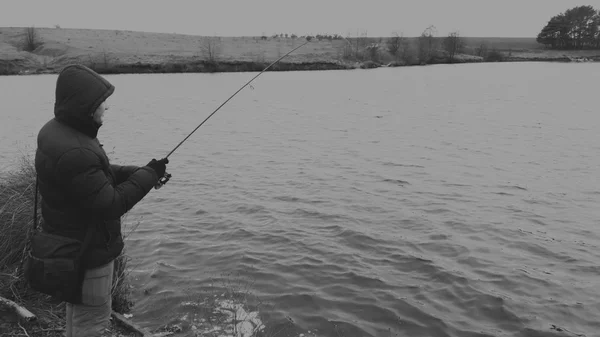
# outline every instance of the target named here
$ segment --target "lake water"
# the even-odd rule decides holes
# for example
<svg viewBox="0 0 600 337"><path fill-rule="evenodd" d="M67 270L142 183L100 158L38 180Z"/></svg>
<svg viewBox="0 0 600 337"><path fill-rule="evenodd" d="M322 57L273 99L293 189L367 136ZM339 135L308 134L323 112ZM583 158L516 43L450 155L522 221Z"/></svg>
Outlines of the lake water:
<svg viewBox="0 0 600 337"><path fill-rule="evenodd" d="M134 293L133 321L153 330L188 312L185 301L205 293L221 280L242 279L251 283L250 292L265 302L266 326L292 324L287 335L350 336L600 336L600 186L597 179L600 166L600 112L598 108L599 64L529 63L498 63L341 71L265 73L221 109L171 157L168 170L174 177L162 190L153 191L128 214L127 223L141 222L126 244L131 259ZM106 77L117 87L99 137L114 163L143 165L154 157L163 157L199 123L256 73L220 74L116 75ZM33 153L37 131L52 115L55 75L0 78L0 167L9 170L20 153Z"/></svg>

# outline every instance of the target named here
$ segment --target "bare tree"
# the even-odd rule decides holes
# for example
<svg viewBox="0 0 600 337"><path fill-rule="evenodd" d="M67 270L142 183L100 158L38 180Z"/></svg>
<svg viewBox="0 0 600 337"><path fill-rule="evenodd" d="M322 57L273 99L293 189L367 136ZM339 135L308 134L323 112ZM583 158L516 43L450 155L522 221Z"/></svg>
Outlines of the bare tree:
<svg viewBox="0 0 600 337"><path fill-rule="evenodd" d="M345 40L346 43L342 46L338 48L338 52L343 59L357 61L362 60L363 58L361 46L365 47L367 38L365 32L362 36L357 32L356 37L351 37L350 33L348 33L347 38L341 37L339 38Z"/></svg>
<svg viewBox="0 0 600 337"><path fill-rule="evenodd" d="M380 60L380 56L379 49L380 47L378 43L372 43L364 48L365 50L366 55L370 61L377 62L381 61Z"/></svg>
<svg viewBox="0 0 600 337"><path fill-rule="evenodd" d="M351 60L353 57L354 51L354 47L350 41L351 40L347 39L351 37L349 35L348 38L344 38L344 39L346 43L341 47L341 51L340 53L342 58L346 60Z"/></svg>
<svg viewBox="0 0 600 337"><path fill-rule="evenodd" d="M221 53L222 48L220 38L218 37L206 37L202 39L202 43L201 48L205 57L207 61L216 62Z"/></svg>
<svg viewBox="0 0 600 337"><path fill-rule="evenodd" d="M489 48L486 42L481 42L480 46L475 49L476 55L481 57L486 58L488 54Z"/></svg>
<svg viewBox="0 0 600 337"><path fill-rule="evenodd" d="M411 43L408 39L404 39L402 42L401 51L400 55L405 64L413 64L415 61L416 55L414 49L411 48Z"/></svg>
<svg viewBox="0 0 600 337"><path fill-rule="evenodd" d="M27 27L24 31L23 45L23 49L30 52L34 51L41 43L38 32L34 27Z"/></svg>
<svg viewBox="0 0 600 337"><path fill-rule="evenodd" d="M431 60L434 55L435 47L436 49L435 37L437 33L436 27L432 25L425 29L419 38L418 43L419 41L419 60L422 64L426 64Z"/></svg>
<svg viewBox="0 0 600 337"><path fill-rule="evenodd" d="M364 58L360 51L360 46L364 47L362 48L366 47L366 46L368 42L368 35L367 31L364 31L364 32L360 34L360 38L357 33L356 55L357 59L363 60Z"/></svg>
<svg viewBox="0 0 600 337"><path fill-rule="evenodd" d="M397 57L399 51L403 44L403 36L399 35L396 31L392 35L392 37L388 38L387 43L387 49L392 56Z"/></svg>
<svg viewBox="0 0 600 337"><path fill-rule="evenodd" d="M445 38L443 42L444 48L449 55L449 60L452 64L453 63L455 58L455 55L461 51L463 47L463 42L458 32L452 32Z"/></svg>

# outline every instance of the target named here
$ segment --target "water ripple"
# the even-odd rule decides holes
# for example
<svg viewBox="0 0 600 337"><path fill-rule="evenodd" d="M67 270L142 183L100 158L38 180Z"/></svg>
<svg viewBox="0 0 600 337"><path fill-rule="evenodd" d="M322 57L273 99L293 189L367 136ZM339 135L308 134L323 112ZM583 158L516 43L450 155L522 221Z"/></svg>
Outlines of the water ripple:
<svg viewBox="0 0 600 337"><path fill-rule="evenodd" d="M266 325L283 328L294 322L287 336L390 336L474 337L594 336L600 331L598 281L600 254L600 192L593 182L599 160L595 84L600 79L595 64L468 64L474 75L465 76L463 66L391 68L357 72L274 72L260 79L261 90L241 92L224 114L188 140L172 158L168 171L174 176L161 191L153 191L129 213L126 223L141 223L128 238L126 252L132 256L136 322L154 329L169 321L169 316L191 309L181 304L195 296L222 289L215 285L238 273L249 280L254 294L272 307L264 312ZM182 130L199 119L197 105L217 103L245 74L172 74L140 76L107 76L128 95L116 95L111 105L128 113L110 114L99 135L115 164L146 163L150 153L166 153L184 137ZM0 100L9 108L1 110L2 159L17 157L15 142L36 143L32 125L41 125L52 117L45 98L28 95L33 91L46 92L53 84L51 77L1 77L7 91L0 91Z"/></svg>

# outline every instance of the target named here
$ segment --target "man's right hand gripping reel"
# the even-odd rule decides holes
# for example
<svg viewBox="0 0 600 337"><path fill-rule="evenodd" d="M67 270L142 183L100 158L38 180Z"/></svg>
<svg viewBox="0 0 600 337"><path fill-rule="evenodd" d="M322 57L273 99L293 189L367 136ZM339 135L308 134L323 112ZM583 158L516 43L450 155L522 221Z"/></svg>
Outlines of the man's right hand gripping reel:
<svg viewBox="0 0 600 337"><path fill-rule="evenodd" d="M164 158L157 161L156 159L152 159L147 165L155 171L159 177L159 179L157 183L154 187L156 189L160 189L163 185L167 183L171 177L171 174L167 173L166 170L166 166L169 162L168 158Z"/></svg>

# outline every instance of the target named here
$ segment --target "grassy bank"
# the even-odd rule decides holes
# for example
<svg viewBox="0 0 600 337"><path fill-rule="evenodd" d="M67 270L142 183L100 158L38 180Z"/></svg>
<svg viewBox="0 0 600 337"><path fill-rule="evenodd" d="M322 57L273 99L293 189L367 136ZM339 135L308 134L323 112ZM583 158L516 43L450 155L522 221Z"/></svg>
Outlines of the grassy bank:
<svg viewBox="0 0 600 337"><path fill-rule="evenodd" d="M32 28L33 38L27 42L27 27L0 27L0 75L56 73L68 64L83 64L105 74L138 73L223 72L260 71L270 63L306 41L307 37L257 36L224 37L109 30L47 28ZM403 38L399 52L392 54L388 48L389 37L323 37L319 36L281 61L271 71L321 70L369 68L388 66L406 66L427 64L517 61L569 61L575 58L600 60L600 51L560 51L546 50L532 38L462 38L463 46L458 54L451 58L442 48L443 37L434 38L435 47L427 52L424 59L417 38Z"/></svg>

